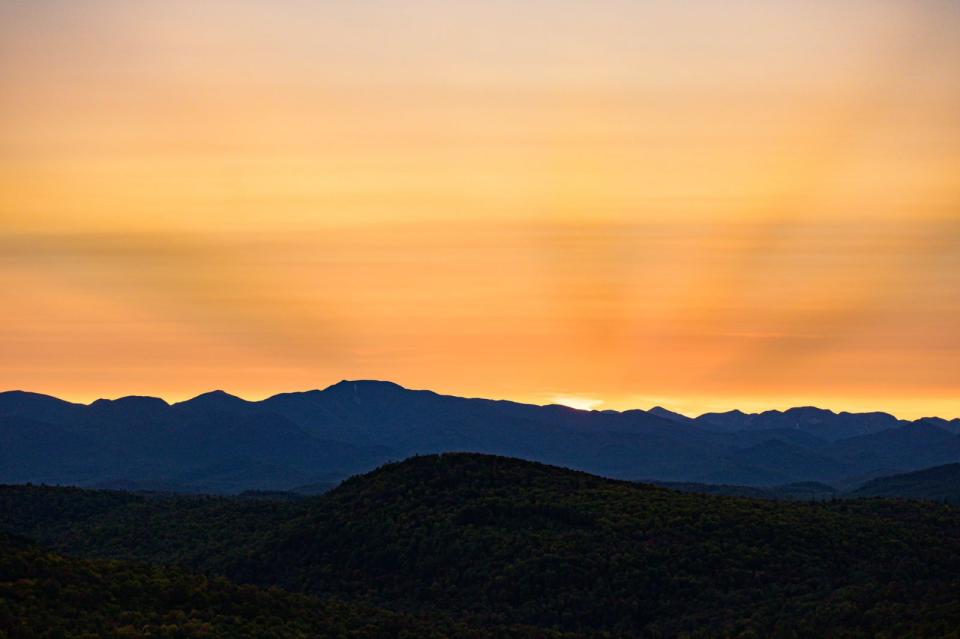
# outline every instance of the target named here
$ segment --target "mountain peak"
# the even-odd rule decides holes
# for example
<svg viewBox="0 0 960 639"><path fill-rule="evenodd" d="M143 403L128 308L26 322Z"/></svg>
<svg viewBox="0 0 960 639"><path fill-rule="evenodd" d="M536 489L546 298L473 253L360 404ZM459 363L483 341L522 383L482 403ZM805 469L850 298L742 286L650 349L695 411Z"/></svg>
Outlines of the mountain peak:
<svg viewBox="0 0 960 639"><path fill-rule="evenodd" d="M210 399L229 399L246 401L223 390L217 389L199 395L192 399L199 399L203 398Z"/></svg>
<svg viewBox="0 0 960 639"><path fill-rule="evenodd" d="M70 402L48 395L20 390L0 392L0 415L11 416L22 416L42 420L61 420L84 409L83 405Z"/></svg>
<svg viewBox="0 0 960 639"><path fill-rule="evenodd" d="M164 399L157 397L133 395L129 395L114 399L100 398L91 403L90 406L98 406L103 407L108 406L121 408L122 407L165 407L170 405Z"/></svg>
<svg viewBox="0 0 960 639"><path fill-rule="evenodd" d="M377 380L343 380L326 388L320 393L334 397L349 398L353 401L359 401L362 396L366 398L383 397L396 397L403 393L411 392L402 386L393 382Z"/></svg>
<svg viewBox="0 0 960 639"><path fill-rule="evenodd" d="M325 391L336 390L367 388L379 388L397 390L407 390L406 388L392 381L363 379L355 380L350 380L344 379L324 389Z"/></svg>
<svg viewBox="0 0 960 639"><path fill-rule="evenodd" d="M49 395L34 392L19 390L0 391L0 402L13 404L28 403L44 403L65 406L77 406L77 404Z"/></svg>
<svg viewBox="0 0 960 639"><path fill-rule="evenodd" d="M673 421L684 422L692 421L690 418L683 414L672 411L661 406L656 406L645 412L652 415Z"/></svg>
<svg viewBox="0 0 960 639"><path fill-rule="evenodd" d="M787 409L783 414L802 416L831 416L837 414L830 410L812 406L801 406Z"/></svg>
<svg viewBox="0 0 960 639"><path fill-rule="evenodd" d="M214 390L202 394L185 401L176 403L174 406L221 410L248 405L248 401L228 393L222 390Z"/></svg>

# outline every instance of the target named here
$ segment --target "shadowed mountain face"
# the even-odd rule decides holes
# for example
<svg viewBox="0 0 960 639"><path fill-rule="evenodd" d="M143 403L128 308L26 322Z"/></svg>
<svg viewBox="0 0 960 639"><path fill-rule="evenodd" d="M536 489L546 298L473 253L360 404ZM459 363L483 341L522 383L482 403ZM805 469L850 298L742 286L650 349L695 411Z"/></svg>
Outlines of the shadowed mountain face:
<svg viewBox="0 0 960 639"><path fill-rule="evenodd" d="M665 410L595 411L446 396L427 391L413 391L389 382L344 381L323 390L281 394L253 403L217 390L173 405L152 397L127 397L81 405L38 394L15 391L0 394L0 481L66 483L84 485L163 485L189 491L216 492L293 489L301 485L322 484L412 454L465 451L506 455L566 466L616 478L770 486L803 481L834 482L960 461L960 436L955 422L931 418L910 423L882 413L852 414L806 407L751 415L736 411L690 418Z"/></svg>
<svg viewBox="0 0 960 639"><path fill-rule="evenodd" d="M857 497L880 497L942 501L954 504L960 504L960 464L954 463L913 472L874 479L862 485L850 494Z"/></svg>
<svg viewBox="0 0 960 639"><path fill-rule="evenodd" d="M757 414L746 414L740 411L733 411L725 413L708 413L695 420L706 429L724 432L788 429L796 429L827 440L836 440L859 435L867 435L897 427L901 423L891 415L879 412L854 414L846 412L836 413L832 411L811 407L800 407L782 411L768 411Z"/></svg>

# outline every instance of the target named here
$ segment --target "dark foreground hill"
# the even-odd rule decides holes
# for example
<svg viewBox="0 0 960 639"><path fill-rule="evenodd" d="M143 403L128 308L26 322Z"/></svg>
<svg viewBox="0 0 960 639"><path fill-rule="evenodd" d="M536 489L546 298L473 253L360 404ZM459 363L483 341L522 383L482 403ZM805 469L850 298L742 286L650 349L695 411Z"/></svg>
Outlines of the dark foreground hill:
<svg viewBox="0 0 960 639"><path fill-rule="evenodd" d="M0 482L31 482L203 493L237 493L247 490L293 490L300 486L326 485L389 461L416 454L467 451L518 457L623 479L746 485L762 487L813 481L846 486L853 480L960 461L960 420L925 419L907 423L884 413L839 413L810 407L750 414L737 411L709 414L692 419L663 410L594 411L447 396L376 381L344 381L322 390L280 394L255 403L217 391L171 405L158 398L132 397L77 404L38 394L15 391L0 394Z"/></svg>
<svg viewBox="0 0 960 639"><path fill-rule="evenodd" d="M231 639L242 637L265 639L349 638L372 639L419 637L434 639L453 636L474 639L504 637L532 639L545 636L542 630L516 628L476 629L441 618L399 614L367 606L320 600L276 589L234 584L223 578L209 578L173 568L128 562L67 558L0 533L0 635L6 639L75 638L79 639L188 638Z"/></svg>
<svg viewBox="0 0 960 639"><path fill-rule="evenodd" d="M960 626L960 510L941 504L876 500L799 503L681 493L508 458L467 454L416 457L351 479L324 496L294 500L177 497L153 498L111 492L35 487L6 487L0 490L0 522L10 530L69 554L174 564L243 582L388 609L395 612L449 619L477 628L518 625L585 636L714 637L957 637Z"/></svg>
<svg viewBox="0 0 960 639"><path fill-rule="evenodd" d="M712 484L681 482L663 482L651 481L653 484L682 492L688 492L704 494L779 500L815 501L845 497L846 495L831 486L817 482L800 482L768 487L756 487L720 484Z"/></svg>

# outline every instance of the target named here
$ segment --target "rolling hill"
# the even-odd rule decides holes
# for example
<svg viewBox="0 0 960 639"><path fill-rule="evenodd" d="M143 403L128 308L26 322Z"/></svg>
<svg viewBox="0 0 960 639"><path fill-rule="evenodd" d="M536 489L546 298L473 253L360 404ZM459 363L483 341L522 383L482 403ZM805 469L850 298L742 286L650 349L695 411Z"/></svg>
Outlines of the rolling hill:
<svg viewBox="0 0 960 639"><path fill-rule="evenodd" d="M418 637L438 639L454 636L472 639L558 637L549 631L504 627L477 629L439 617L428 618L391 612L366 605L320 600L276 589L234 584L223 578L210 578L169 567L130 562L78 559L61 556L17 538L0 534L0 635L8 639L35 639L45 637L127 639L140 637L233 639L238 637L298 639L341 638L372 639Z"/></svg>
<svg viewBox="0 0 960 639"><path fill-rule="evenodd" d="M960 538L960 510L932 503L871 500L799 503L683 493L510 458L472 454L418 456L350 479L323 496L295 500L245 499L217 497L153 497L81 489L16 486L0 489L0 521L7 530L72 556L168 564L249 583L426 618L450 619L473 628L521 627L586 636L714 637L727 636L801 637L950 636L960 628Z"/></svg>

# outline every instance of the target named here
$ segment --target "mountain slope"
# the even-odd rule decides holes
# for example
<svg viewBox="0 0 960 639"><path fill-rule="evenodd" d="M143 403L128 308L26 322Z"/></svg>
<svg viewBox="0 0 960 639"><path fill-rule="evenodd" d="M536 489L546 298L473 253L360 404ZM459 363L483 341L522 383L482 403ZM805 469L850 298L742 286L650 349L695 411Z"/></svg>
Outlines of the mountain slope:
<svg viewBox="0 0 960 639"><path fill-rule="evenodd" d="M921 423L914 423L864 436L856 437L835 442L825 451L831 456L844 462L856 472L865 474L878 469L886 469L915 470L960 461L960 437L937 427Z"/></svg>
<svg viewBox="0 0 960 639"><path fill-rule="evenodd" d="M862 435L866 435L897 427L903 423L891 415L879 412L854 414L846 412L836 413L832 411L813 407L797 407L783 411L773 410L755 414L747 414L737 410L724 413L708 413L696 418L695 423L704 429L722 432L781 429L795 429L823 439L836 440Z"/></svg>
<svg viewBox="0 0 960 639"><path fill-rule="evenodd" d="M786 442L780 439L769 439L758 444L734 451L723 459L724 467L700 479L701 481L709 483L757 485L782 484L792 482L817 479L828 481L842 477L848 468L845 464L810 448Z"/></svg>
<svg viewBox="0 0 960 639"><path fill-rule="evenodd" d="M98 400L87 406L21 393L4 393L0 395L0 481L82 484L137 482L162 482L172 485L189 483L195 489L238 492L250 488L283 488L327 478L333 471L343 475L366 469L389 458L388 449L327 440L309 434L288 419L254 404L219 396L198 398L196 402L171 406L157 398L127 397L116 400ZM237 470L232 477L224 477L218 468L245 459L250 468ZM265 475L262 471L269 466L275 471Z"/></svg>
<svg viewBox="0 0 960 639"><path fill-rule="evenodd" d="M475 629L440 618L428 619L390 612L364 605L320 601L274 588L264 589L237 585L221 578L208 578L171 568L123 562L66 558L0 533L0 635L8 639L62 638L199 637L231 639L238 637L330 638L349 637L372 639L414 637L440 638L454 636L481 639L487 637L542 637L545 632L513 628Z"/></svg>
<svg viewBox="0 0 960 639"><path fill-rule="evenodd" d="M852 497L888 497L942 501L960 504L960 464L949 464L919 471L877 478L850 492Z"/></svg>

